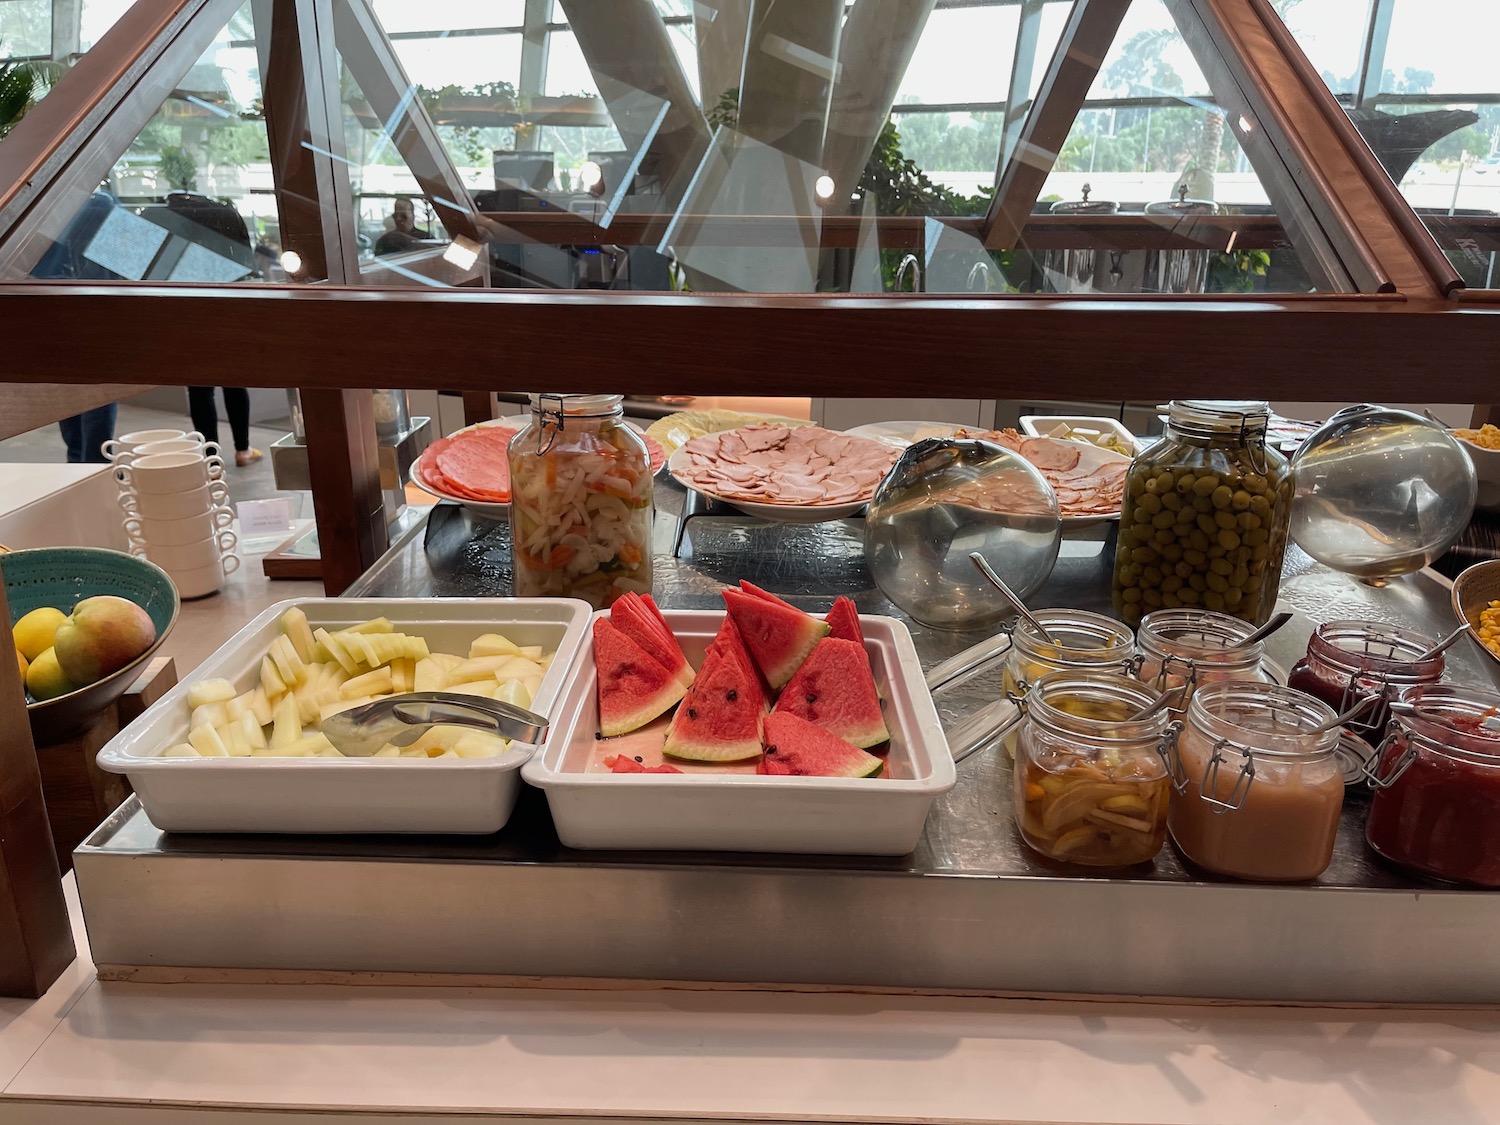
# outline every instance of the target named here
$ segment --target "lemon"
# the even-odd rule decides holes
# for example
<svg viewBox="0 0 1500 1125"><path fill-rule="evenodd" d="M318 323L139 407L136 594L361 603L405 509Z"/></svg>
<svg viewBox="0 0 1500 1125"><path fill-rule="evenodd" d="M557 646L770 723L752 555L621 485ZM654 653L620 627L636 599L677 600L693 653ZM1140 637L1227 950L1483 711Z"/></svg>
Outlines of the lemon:
<svg viewBox="0 0 1500 1125"><path fill-rule="evenodd" d="M67 615L55 608L43 607L27 613L16 622L12 629L15 648L30 661L35 661L40 655L53 646L55 633L61 624L67 620Z"/></svg>
<svg viewBox="0 0 1500 1125"><path fill-rule="evenodd" d="M70 682L63 673L58 663L55 652L52 648L48 648L34 659L30 664L26 674L26 684L33 697L40 701L54 698L76 690L76 685Z"/></svg>
<svg viewBox="0 0 1500 1125"><path fill-rule="evenodd" d="M28 662L24 654L17 650L16 654L21 678L24 684L28 669Z"/></svg>

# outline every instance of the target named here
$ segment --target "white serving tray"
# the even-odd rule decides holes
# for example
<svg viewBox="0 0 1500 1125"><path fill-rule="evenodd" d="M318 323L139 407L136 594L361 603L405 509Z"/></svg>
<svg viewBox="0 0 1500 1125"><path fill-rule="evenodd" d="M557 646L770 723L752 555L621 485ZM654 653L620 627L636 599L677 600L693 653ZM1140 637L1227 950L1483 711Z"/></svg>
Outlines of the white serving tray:
<svg viewBox="0 0 1500 1125"><path fill-rule="evenodd" d="M189 714L185 698L191 681L224 677L244 691L258 683L261 658L279 631L280 616L293 605L302 607L314 627L343 628L380 615L389 618L397 629L424 637L433 650L467 654L470 642L484 632L502 632L519 644L536 644L556 653L540 684L530 709L550 716L588 631L590 606L576 599L324 599L285 601L266 609L194 671L191 680L175 687L99 751L99 767L128 777L152 823L166 831L272 833L492 833L504 826L516 801L519 771L535 748L517 745L498 757L485 759L333 758L161 758L160 751L187 738Z"/></svg>
<svg viewBox="0 0 1500 1125"><path fill-rule="evenodd" d="M596 675L590 634L577 658L542 749L522 769L525 781L545 791L560 841L573 848L733 851L875 855L905 855L917 847L932 800L955 786L955 767L910 636L903 622L880 616L860 616L891 736L886 778L864 779L708 774L661 775L584 772L597 749ZM723 620L723 611L665 611L665 617L695 668Z"/></svg>
<svg viewBox="0 0 1500 1125"><path fill-rule="evenodd" d="M1075 415L1022 415L1019 420L1021 431L1028 436L1052 436L1052 431L1061 426L1112 433L1126 445L1138 453L1152 442L1151 438L1138 438L1118 420L1107 416Z"/></svg>

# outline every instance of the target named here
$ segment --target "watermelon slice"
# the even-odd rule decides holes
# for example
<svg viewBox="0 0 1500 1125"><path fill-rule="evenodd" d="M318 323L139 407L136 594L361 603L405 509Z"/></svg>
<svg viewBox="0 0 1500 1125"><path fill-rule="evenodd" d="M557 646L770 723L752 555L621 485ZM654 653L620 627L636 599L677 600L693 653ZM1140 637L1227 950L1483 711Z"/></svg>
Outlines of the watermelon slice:
<svg viewBox="0 0 1500 1125"><path fill-rule="evenodd" d="M776 595L765 590L746 580L741 579L739 583L739 588L741 592L755 598L794 609L798 608Z"/></svg>
<svg viewBox="0 0 1500 1125"><path fill-rule="evenodd" d="M639 759L623 754L619 754L604 759L604 764L609 766L613 774L680 774L684 771L665 763L653 767L646 767Z"/></svg>
<svg viewBox="0 0 1500 1125"><path fill-rule="evenodd" d="M825 620L830 626L830 637L853 641L863 647L865 642L860 623L857 608L850 598L843 596L838 596Z"/></svg>
<svg viewBox="0 0 1500 1125"><path fill-rule="evenodd" d="M865 649L852 641L829 637L820 641L781 692L774 709L775 713L794 714L861 748L867 748L888 741L890 736L882 715L878 693Z"/></svg>
<svg viewBox="0 0 1500 1125"><path fill-rule="evenodd" d="M710 762L737 761L759 756L761 752L761 722L763 710L759 686L752 671L743 666L732 651L722 647L709 652L692 687L675 714L664 745L664 753L676 758Z"/></svg>
<svg viewBox="0 0 1500 1125"><path fill-rule="evenodd" d="M639 599L649 611L659 622L663 629L670 633L671 629L663 614L655 602L652 596L649 594L639 595Z"/></svg>
<svg viewBox="0 0 1500 1125"><path fill-rule="evenodd" d="M754 597L737 590L724 590L724 596L729 613L733 616L747 648L771 687L777 690L789 680L816 643L829 632L829 625L787 605Z"/></svg>
<svg viewBox="0 0 1500 1125"><path fill-rule="evenodd" d="M670 670L686 686L692 684L694 673L674 635L645 605L638 595L627 592L614 602L610 610L610 620L617 628Z"/></svg>
<svg viewBox="0 0 1500 1125"><path fill-rule="evenodd" d="M732 616L726 614L719 630L707 649L709 653L722 649L734 657L742 667L746 669L757 693L759 705L763 711L769 703L768 689L758 667L748 650Z"/></svg>
<svg viewBox="0 0 1500 1125"><path fill-rule="evenodd" d="M600 730L605 737L613 737L635 730L667 711L683 697L687 688L674 674L607 619L602 617L595 620L593 628L594 652L598 680L597 689Z"/></svg>
<svg viewBox="0 0 1500 1125"><path fill-rule="evenodd" d="M863 778L877 775L884 765L883 761L795 715L774 711L764 719L765 752L759 771L767 775L816 776Z"/></svg>

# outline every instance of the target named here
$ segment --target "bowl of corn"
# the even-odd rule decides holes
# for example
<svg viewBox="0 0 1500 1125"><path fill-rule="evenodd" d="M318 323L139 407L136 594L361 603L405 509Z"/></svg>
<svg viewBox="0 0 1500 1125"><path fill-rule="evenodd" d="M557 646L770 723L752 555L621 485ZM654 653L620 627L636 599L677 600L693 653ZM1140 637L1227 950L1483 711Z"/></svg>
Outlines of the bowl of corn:
<svg viewBox="0 0 1500 1125"><path fill-rule="evenodd" d="M1476 510L1493 512L1500 511L1500 427L1487 423L1477 429L1455 429L1450 431L1468 453L1475 468L1478 485Z"/></svg>
<svg viewBox="0 0 1500 1125"><path fill-rule="evenodd" d="M1500 558L1475 564L1462 572L1454 582L1451 594L1452 609L1459 622L1467 626L1469 636L1487 655L1486 668L1496 682L1500 684Z"/></svg>

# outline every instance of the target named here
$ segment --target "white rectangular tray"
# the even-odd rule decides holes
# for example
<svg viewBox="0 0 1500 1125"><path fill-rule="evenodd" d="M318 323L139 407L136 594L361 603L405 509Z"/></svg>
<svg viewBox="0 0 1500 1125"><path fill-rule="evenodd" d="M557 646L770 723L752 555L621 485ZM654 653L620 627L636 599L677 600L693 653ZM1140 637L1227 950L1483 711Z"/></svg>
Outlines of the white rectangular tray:
<svg viewBox="0 0 1500 1125"><path fill-rule="evenodd" d="M558 835L564 844L573 848L743 851L904 856L918 845L932 800L955 786L955 767L908 630L902 622L878 615L860 617L891 736L886 778L864 779L716 774L679 775L584 773L595 752L598 721L592 635L583 644L543 747L522 770L525 781L545 790ZM723 611L665 611L665 617L695 667L722 622Z"/></svg>
<svg viewBox="0 0 1500 1125"><path fill-rule="evenodd" d="M101 769L127 775L151 821L166 831L273 833L491 833L504 827L516 800L519 770L535 749L518 745L498 757L485 759L335 758L159 758L164 748L186 740L189 718L186 682L179 684L107 744L97 756ZM467 654L470 642L484 632L502 632L518 644L536 644L556 653L538 688L531 710L550 716L587 633L590 606L575 599L326 599L281 602L265 610L194 671L191 680L225 678L244 691L258 683L261 658L278 632L280 616L295 604L303 609L314 627L343 628L380 615L389 618L397 629L423 637L433 650Z"/></svg>
<svg viewBox="0 0 1500 1125"><path fill-rule="evenodd" d="M1112 433L1135 452L1139 452L1153 440L1138 438L1118 420L1107 416L1079 415L1022 415L1019 420L1022 432L1031 436L1051 436L1051 432L1059 426L1078 427L1088 430Z"/></svg>

